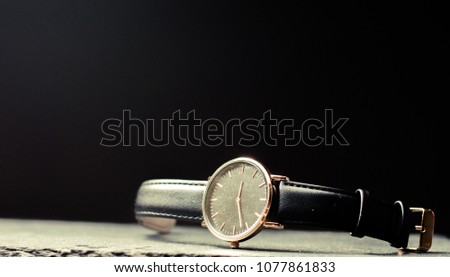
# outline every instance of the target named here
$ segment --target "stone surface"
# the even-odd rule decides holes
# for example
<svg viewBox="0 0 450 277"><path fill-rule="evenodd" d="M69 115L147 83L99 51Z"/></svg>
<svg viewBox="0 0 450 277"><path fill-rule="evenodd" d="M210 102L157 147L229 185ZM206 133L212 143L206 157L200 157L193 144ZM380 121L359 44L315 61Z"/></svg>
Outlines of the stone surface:
<svg viewBox="0 0 450 277"><path fill-rule="evenodd" d="M230 249L227 243L217 240L207 230L200 227L181 225L177 226L170 234L162 235L142 227L137 224L126 224L30 220L0 219L0 256L152 256L298 256L383 256L390 255L419 256L450 256L450 238L440 235L435 235L432 249L427 253L413 253L403 252L391 247L388 243L370 238L355 238L344 232L315 231L307 230L299 231L281 230L264 230L257 236L248 241L242 243L240 249Z"/></svg>

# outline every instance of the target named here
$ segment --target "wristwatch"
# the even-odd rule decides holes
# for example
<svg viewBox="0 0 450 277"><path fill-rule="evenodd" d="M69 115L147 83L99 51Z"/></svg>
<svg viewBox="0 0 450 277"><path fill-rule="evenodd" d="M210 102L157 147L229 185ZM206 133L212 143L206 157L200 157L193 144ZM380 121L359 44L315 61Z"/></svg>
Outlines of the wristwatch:
<svg viewBox="0 0 450 277"><path fill-rule="evenodd" d="M367 191L363 189L351 191L330 187L291 181L285 176L271 174L260 162L248 157L239 157L223 164L205 181L170 179L154 179L143 182L138 190L135 205L135 217L140 224L163 233L169 232L178 220L198 222L216 237L229 243L232 248L239 248L239 243L251 238L265 228L284 229L300 229L313 226L333 230L347 231L355 237L367 236L389 242L391 246L404 250L419 251L428 251L431 247L434 228L435 216L433 211L429 209L409 207L400 200L392 203L375 198ZM413 232L420 232L419 246L413 248L408 246L409 235Z"/></svg>

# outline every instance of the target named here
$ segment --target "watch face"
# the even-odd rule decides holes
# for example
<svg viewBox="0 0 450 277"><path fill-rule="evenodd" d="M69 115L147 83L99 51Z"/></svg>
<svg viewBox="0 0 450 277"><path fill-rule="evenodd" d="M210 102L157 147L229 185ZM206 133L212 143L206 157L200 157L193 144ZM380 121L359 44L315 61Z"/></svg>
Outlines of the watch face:
<svg viewBox="0 0 450 277"><path fill-rule="evenodd" d="M219 168L209 179L203 198L203 216L208 229L218 238L228 241L241 241L249 238L257 233L261 228L268 213L272 196L272 186L270 176L268 172L261 164L254 160L249 158L237 158L226 163Z"/></svg>

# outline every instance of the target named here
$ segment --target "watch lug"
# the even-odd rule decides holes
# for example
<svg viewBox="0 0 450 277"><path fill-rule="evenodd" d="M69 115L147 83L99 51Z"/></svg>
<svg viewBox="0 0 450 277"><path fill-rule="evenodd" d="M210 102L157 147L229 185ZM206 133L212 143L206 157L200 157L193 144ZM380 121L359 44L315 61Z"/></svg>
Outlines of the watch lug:
<svg viewBox="0 0 450 277"><path fill-rule="evenodd" d="M263 225L266 228L271 229L275 229L279 230L284 229L284 225L281 224L276 222L264 222Z"/></svg>
<svg viewBox="0 0 450 277"><path fill-rule="evenodd" d="M273 181L289 181L289 177L282 175L276 175L273 174L271 175L270 176Z"/></svg>
<svg viewBox="0 0 450 277"><path fill-rule="evenodd" d="M207 225L205 220L202 220L201 225L201 227L206 228L207 228Z"/></svg>
<svg viewBox="0 0 450 277"><path fill-rule="evenodd" d="M231 242L230 243L230 247L233 249L239 248L239 242L237 241L233 241Z"/></svg>

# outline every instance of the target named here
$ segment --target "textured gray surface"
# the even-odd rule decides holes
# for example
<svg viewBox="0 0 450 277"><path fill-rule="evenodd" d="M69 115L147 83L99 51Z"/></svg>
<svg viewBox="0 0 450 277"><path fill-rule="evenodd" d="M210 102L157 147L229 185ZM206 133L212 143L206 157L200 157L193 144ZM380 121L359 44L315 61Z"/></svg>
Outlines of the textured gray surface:
<svg viewBox="0 0 450 277"><path fill-rule="evenodd" d="M336 256L397 255L450 256L450 239L440 235L435 236L432 249L427 254L409 253L401 252L384 242L369 238L360 239L352 237L347 233L316 231L263 230L258 236L241 244L241 249L229 249L227 244L214 238L206 229L193 226L177 226L170 234L162 235L135 224L123 224L53 221L0 219L0 256L170 256Z"/></svg>

